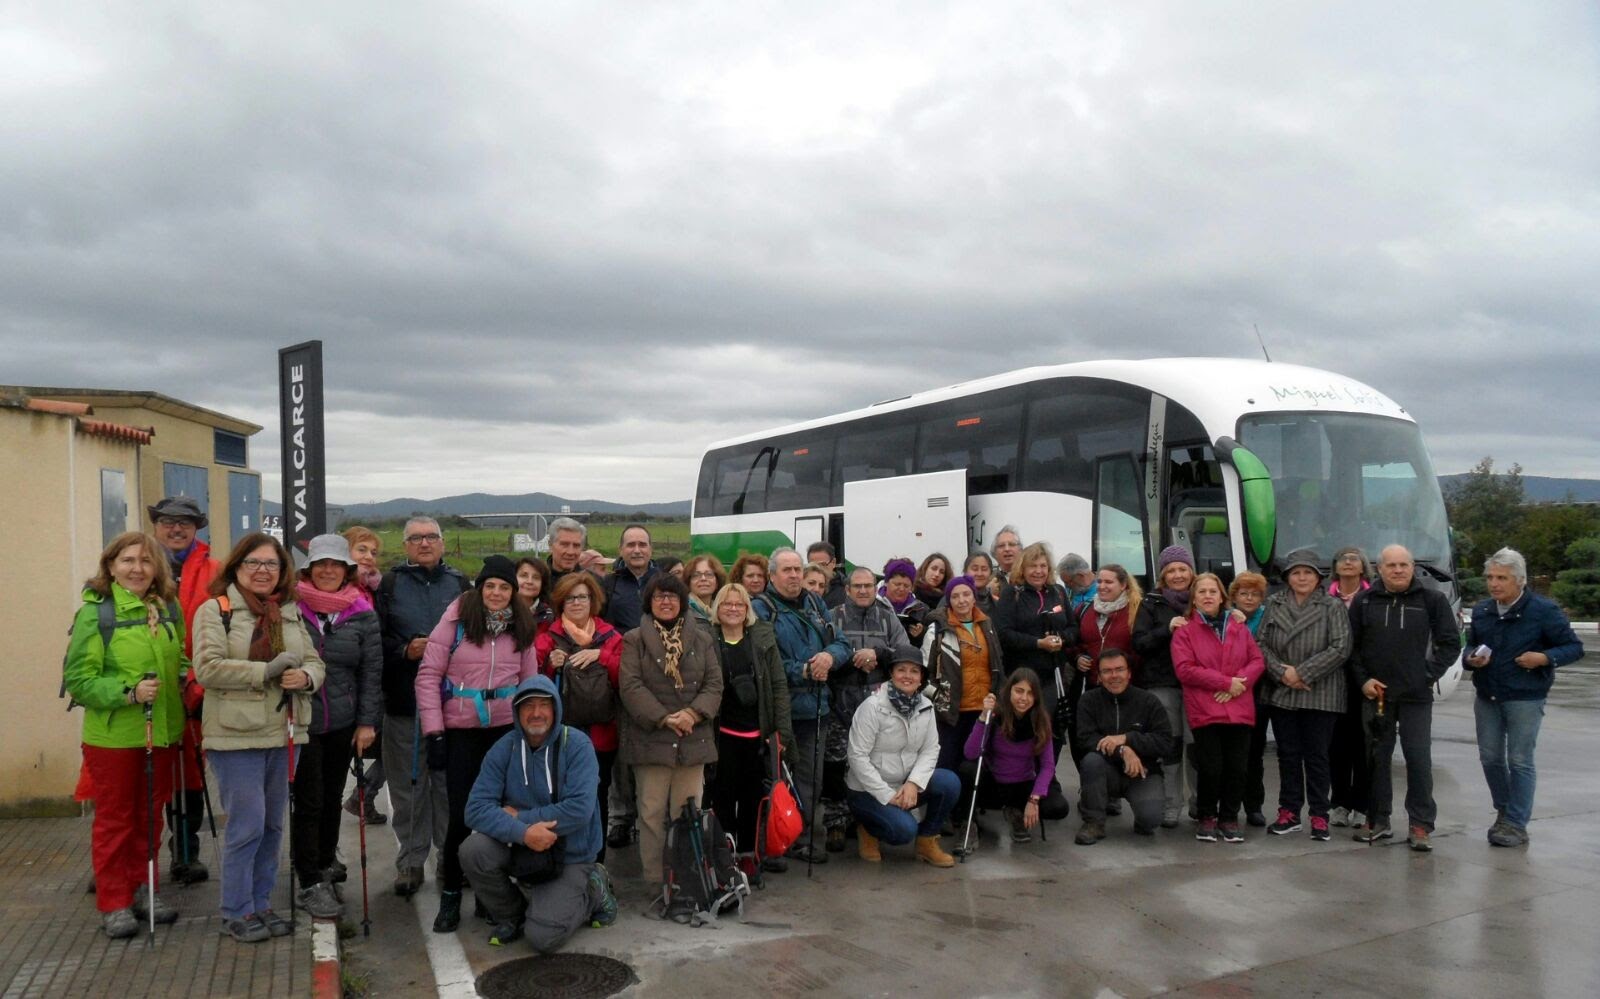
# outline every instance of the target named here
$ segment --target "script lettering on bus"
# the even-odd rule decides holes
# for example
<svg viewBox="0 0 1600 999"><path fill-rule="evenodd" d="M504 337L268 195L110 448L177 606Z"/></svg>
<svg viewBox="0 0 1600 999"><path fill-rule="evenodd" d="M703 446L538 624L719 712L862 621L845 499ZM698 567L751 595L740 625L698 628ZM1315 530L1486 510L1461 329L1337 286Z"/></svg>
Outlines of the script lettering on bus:
<svg viewBox="0 0 1600 999"><path fill-rule="evenodd" d="M1378 393L1350 386L1331 383L1325 386L1315 386L1273 385L1269 387L1278 402L1291 399L1307 403L1314 408L1327 403L1344 403L1357 406L1377 408L1383 406L1385 399Z"/></svg>

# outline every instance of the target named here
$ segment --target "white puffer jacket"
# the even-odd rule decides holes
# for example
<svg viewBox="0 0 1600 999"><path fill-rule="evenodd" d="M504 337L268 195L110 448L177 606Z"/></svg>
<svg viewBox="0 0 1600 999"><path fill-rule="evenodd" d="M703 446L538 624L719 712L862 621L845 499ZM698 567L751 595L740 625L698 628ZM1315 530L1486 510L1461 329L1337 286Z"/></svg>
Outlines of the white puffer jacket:
<svg viewBox="0 0 1600 999"><path fill-rule="evenodd" d="M926 788L936 768L939 752L939 743L933 706L927 697L919 694L917 706L910 718L901 715L888 700L889 684L884 684L863 703L855 713L849 737L847 788L870 793L881 803L886 804L908 780L919 788Z"/></svg>

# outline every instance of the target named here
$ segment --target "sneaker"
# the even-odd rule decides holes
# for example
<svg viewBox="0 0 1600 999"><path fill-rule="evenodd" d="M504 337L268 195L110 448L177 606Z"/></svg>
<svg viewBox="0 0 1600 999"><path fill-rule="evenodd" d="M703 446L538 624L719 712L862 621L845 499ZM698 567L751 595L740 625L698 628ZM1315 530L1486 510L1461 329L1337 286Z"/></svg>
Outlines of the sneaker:
<svg viewBox="0 0 1600 999"><path fill-rule="evenodd" d="M1267 826L1267 821L1265 815L1259 810L1252 810L1247 812L1246 818L1248 825L1259 828ZM1297 823L1296 828L1299 828Z"/></svg>
<svg viewBox="0 0 1600 999"><path fill-rule="evenodd" d="M1428 830L1418 825L1410 825L1407 844L1414 852L1428 852L1432 850Z"/></svg>
<svg viewBox="0 0 1600 999"><path fill-rule="evenodd" d="M834 826L827 829L825 844L825 848L828 853L841 853L845 848L845 828L841 826Z"/></svg>
<svg viewBox="0 0 1600 999"><path fill-rule="evenodd" d="M613 825L608 832L606 840L607 846L614 849L624 849L633 843L635 834L634 827L630 825Z"/></svg>
<svg viewBox="0 0 1600 999"><path fill-rule="evenodd" d="M432 926L433 933L451 933L458 929L460 923L461 911L462 891L441 891L439 909Z"/></svg>
<svg viewBox="0 0 1600 999"><path fill-rule="evenodd" d="M1348 827L1350 824L1350 809L1342 807L1334 807L1330 812L1328 821L1331 826L1338 827Z"/></svg>
<svg viewBox="0 0 1600 999"><path fill-rule="evenodd" d="M824 850L819 850L804 842L799 842L790 848L788 856L800 862L809 862L815 864L825 864L829 858Z"/></svg>
<svg viewBox="0 0 1600 999"><path fill-rule="evenodd" d="M329 883L323 880L299 890L296 897L299 906L314 918L323 919L336 919L342 914L342 908Z"/></svg>
<svg viewBox="0 0 1600 999"><path fill-rule="evenodd" d="M1218 824L1215 818L1206 817L1199 820L1195 835L1196 840L1203 842L1216 842L1218 837Z"/></svg>
<svg viewBox="0 0 1600 999"><path fill-rule="evenodd" d="M603 864L595 863L590 868L588 879L590 885L596 887L602 898L591 914L590 922L591 928L603 928L615 923L618 913L618 906L608 873Z"/></svg>
<svg viewBox="0 0 1600 999"><path fill-rule="evenodd" d="M1358 829L1369 822L1370 817L1363 813L1354 809L1350 809L1348 815L1348 824L1350 828Z"/></svg>
<svg viewBox="0 0 1600 999"><path fill-rule="evenodd" d="M1225 822L1219 824L1220 836L1223 842L1228 843L1243 843L1245 839L1237 822Z"/></svg>
<svg viewBox="0 0 1600 999"><path fill-rule="evenodd" d="M424 880L424 870L420 867L405 868L397 878L394 885L394 894L404 898L409 898L419 890Z"/></svg>
<svg viewBox="0 0 1600 999"><path fill-rule="evenodd" d="M237 941L248 943L257 943L265 941L272 935L265 924L253 913L238 919L223 919L220 931L223 935L230 936Z"/></svg>
<svg viewBox="0 0 1600 999"><path fill-rule="evenodd" d="M523 922L520 918L516 920L503 923L497 923L491 930L488 941L491 946L499 947L508 945L523 937Z"/></svg>
<svg viewBox="0 0 1600 999"><path fill-rule="evenodd" d="M1269 834L1278 835L1285 835L1300 831L1302 826L1299 816L1295 813L1285 808L1279 808L1277 819L1268 829Z"/></svg>
<svg viewBox="0 0 1600 999"><path fill-rule="evenodd" d="M1525 827L1518 827L1507 821L1502 821L1488 832L1488 842L1492 845L1498 847L1515 847L1525 845L1530 841Z"/></svg>
<svg viewBox="0 0 1600 999"><path fill-rule="evenodd" d="M1331 836L1328 819L1317 816L1313 816L1310 820L1311 829L1310 836L1313 841L1326 842L1330 840Z"/></svg>
<svg viewBox="0 0 1600 999"><path fill-rule="evenodd" d="M1018 809L1007 807L1002 811L1010 826L1011 839L1013 843L1027 843L1032 841L1033 837L1031 832L1026 828L1023 813Z"/></svg>
<svg viewBox="0 0 1600 999"><path fill-rule="evenodd" d="M169 867L169 879L175 883L184 886L188 886L206 881L209 877L209 871L205 864L198 861L191 861L187 864L174 862Z"/></svg>
<svg viewBox="0 0 1600 999"><path fill-rule="evenodd" d="M270 936L275 937L290 935L294 932L294 924L279 915L274 911L269 909L261 913L256 914L255 918L264 925Z"/></svg>
<svg viewBox="0 0 1600 999"><path fill-rule="evenodd" d="M1385 819L1370 820L1358 829L1352 838L1357 842L1372 843L1382 839L1391 839L1393 835L1390 825Z"/></svg>
<svg viewBox="0 0 1600 999"><path fill-rule="evenodd" d="M167 925L175 922L179 915L177 911L169 906L158 894L154 897L153 905L149 903L149 886L141 884L136 888L131 908L136 917L141 920L147 920L153 908L154 920L157 924Z"/></svg>
<svg viewBox="0 0 1600 999"><path fill-rule="evenodd" d="M333 884L345 883L348 879L348 869L343 862L336 858L324 869L324 880Z"/></svg>
<svg viewBox="0 0 1600 999"><path fill-rule="evenodd" d="M1177 828L1179 821L1179 812L1177 808L1168 808L1164 810L1161 822L1161 827L1168 829Z"/></svg>
<svg viewBox="0 0 1600 999"><path fill-rule="evenodd" d="M127 907L103 914L102 921L103 930L110 939L127 939L138 935L140 924L131 907Z"/></svg>
<svg viewBox="0 0 1600 999"><path fill-rule="evenodd" d="M1075 838L1075 843L1079 845L1092 845L1105 838L1106 834L1104 823L1090 820L1085 820Z"/></svg>

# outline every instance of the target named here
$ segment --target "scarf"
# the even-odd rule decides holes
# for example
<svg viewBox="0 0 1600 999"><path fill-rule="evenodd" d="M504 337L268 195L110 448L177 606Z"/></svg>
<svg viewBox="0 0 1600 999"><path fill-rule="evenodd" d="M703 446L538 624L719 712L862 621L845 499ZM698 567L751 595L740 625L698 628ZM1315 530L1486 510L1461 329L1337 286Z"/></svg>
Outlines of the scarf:
<svg viewBox="0 0 1600 999"><path fill-rule="evenodd" d="M651 621L663 644L664 650L663 671L673 682L675 689L680 690L684 687L679 665L684 650L683 637L683 618L681 614L669 627L651 617Z"/></svg>
<svg viewBox="0 0 1600 999"><path fill-rule="evenodd" d="M264 599L247 589L241 589L246 605L255 618L255 624L251 635L248 656L251 661L267 662L285 650L280 602L280 596L274 594Z"/></svg>
<svg viewBox="0 0 1600 999"><path fill-rule="evenodd" d="M1010 730L1007 737L1016 742L1031 745L1035 739L1035 732L1030 715L1015 716L1011 721Z"/></svg>
<svg viewBox="0 0 1600 999"><path fill-rule="evenodd" d="M329 592L321 590L309 581L301 580L296 585L297 601L317 614L326 616L337 615L347 611L358 599L363 599L364 595L358 587L347 584L337 591Z"/></svg>
<svg viewBox="0 0 1600 999"><path fill-rule="evenodd" d="M498 636L504 633L512 620L513 614L511 606L498 610L486 610L486 617L485 624L487 633L491 636Z"/></svg>
<svg viewBox="0 0 1600 999"><path fill-rule="evenodd" d="M1215 618L1198 611L1196 616L1213 630L1220 641L1224 640L1226 627L1231 614L1225 609L1221 609Z"/></svg>
<svg viewBox="0 0 1600 999"><path fill-rule="evenodd" d="M1093 602L1093 610L1103 618L1109 618L1127 607L1128 603L1128 594L1125 590L1115 601L1106 601L1097 596Z"/></svg>
<svg viewBox="0 0 1600 999"><path fill-rule="evenodd" d="M376 594L381 586L382 576L381 571L374 569L366 569L362 568L357 571L357 583L370 594Z"/></svg>
<svg viewBox="0 0 1600 999"><path fill-rule="evenodd" d="M897 615L902 614L909 605L917 599L916 594L914 589L905 599L897 603L893 599L888 596L886 588L880 587L878 592L891 606L895 611Z"/></svg>
<svg viewBox="0 0 1600 999"><path fill-rule="evenodd" d="M585 648L590 645L597 629L596 618L590 617L585 625L581 626L568 617L562 616L561 622L564 633L577 646Z"/></svg>
<svg viewBox="0 0 1600 999"><path fill-rule="evenodd" d="M918 706L921 695L919 691L908 694L891 685L886 685L887 695L889 702L899 714L906 718L910 718Z"/></svg>
<svg viewBox="0 0 1600 999"><path fill-rule="evenodd" d="M1186 590L1180 591L1162 587L1160 592L1171 608L1178 614L1183 614L1187 612L1190 601L1190 591Z"/></svg>

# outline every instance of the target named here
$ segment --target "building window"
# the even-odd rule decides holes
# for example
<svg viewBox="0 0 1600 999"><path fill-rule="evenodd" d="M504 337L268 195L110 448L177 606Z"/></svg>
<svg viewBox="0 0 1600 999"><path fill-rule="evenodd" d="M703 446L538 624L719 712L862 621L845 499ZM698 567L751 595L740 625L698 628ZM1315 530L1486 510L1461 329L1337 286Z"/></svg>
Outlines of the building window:
<svg viewBox="0 0 1600 999"><path fill-rule="evenodd" d="M244 467L248 466L247 440L245 436L218 429L214 433L214 461L218 464Z"/></svg>

